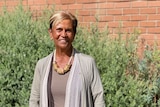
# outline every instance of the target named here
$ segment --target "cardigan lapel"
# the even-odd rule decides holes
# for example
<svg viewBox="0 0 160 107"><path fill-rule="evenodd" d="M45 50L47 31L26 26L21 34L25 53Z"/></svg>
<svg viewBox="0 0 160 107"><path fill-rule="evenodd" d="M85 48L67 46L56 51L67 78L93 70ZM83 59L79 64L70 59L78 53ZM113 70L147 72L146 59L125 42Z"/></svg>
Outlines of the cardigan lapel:
<svg viewBox="0 0 160 107"><path fill-rule="evenodd" d="M44 72L42 76L43 76L41 90L42 88L41 93L42 93L41 100L42 104L41 102L41 107L48 107L48 101L47 90L47 86L48 78L50 70L52 59L53 53L51 53L48 57L46 62Z"/></svg>

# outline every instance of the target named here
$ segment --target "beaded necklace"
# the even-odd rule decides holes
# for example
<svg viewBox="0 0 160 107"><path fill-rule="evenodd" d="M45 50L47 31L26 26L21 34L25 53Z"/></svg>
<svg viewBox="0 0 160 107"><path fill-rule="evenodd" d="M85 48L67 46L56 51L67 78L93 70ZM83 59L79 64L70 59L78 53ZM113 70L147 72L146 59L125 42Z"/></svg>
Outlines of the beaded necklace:
<svg viewBox="0 0 160 107"><path fill-rule="evenodd" d="M62 75L66 73L70 70L71 66L72 66L71 61L73 59L74 53L74 49L72 49L72 53L70 58L68 62L65 66L64 68L60 68L57 63L56 60L56 51L55 49L54 53L53 66L54 70L58 73Z"/></svg>

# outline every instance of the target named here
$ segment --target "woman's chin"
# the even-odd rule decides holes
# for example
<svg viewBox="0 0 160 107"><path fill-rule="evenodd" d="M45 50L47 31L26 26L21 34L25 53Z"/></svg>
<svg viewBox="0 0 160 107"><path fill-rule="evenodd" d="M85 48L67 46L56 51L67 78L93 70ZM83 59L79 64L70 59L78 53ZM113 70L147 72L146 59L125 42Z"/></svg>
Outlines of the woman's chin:
<svg viewBox="0 0 160 107"><path fill-rule="evenodd" d="M60 45L59 48L61 49L65 49L70 47L70 45L68 45L62 44L64 45Z"/></svg>

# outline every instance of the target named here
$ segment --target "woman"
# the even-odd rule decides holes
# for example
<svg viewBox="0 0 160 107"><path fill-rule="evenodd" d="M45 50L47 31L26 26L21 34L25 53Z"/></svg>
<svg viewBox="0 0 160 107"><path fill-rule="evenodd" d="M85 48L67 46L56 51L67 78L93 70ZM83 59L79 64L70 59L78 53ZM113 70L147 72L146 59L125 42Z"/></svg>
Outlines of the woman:
<svg viewBox="0 0 160 107"><path fill-rule="evenodd" d="M78 52L73 48L72 43L74 39L76 32L77 24L77 20L75 16L68 12L66 12L62 11L52 15L50 19L50 24L49 33L50 37L53 41L55 46L55 51L46 57L38 61L36 66L34 75L29 103L30 107L105 107L105 105L103 97L103 89L101 81L94 59L90 56Z"/></svg>

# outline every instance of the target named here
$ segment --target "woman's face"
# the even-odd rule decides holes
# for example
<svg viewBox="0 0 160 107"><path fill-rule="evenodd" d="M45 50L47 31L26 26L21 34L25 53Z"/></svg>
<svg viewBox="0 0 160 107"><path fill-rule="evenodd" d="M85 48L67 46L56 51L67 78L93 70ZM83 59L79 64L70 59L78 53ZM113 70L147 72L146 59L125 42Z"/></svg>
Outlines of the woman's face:
<svg viewBox="0 0 160 107"><path fill-rule="evenodd" d="M49 30L49 33L52 40L53 40L56 47L57 48L66 49L66 48L71 46L74 39L75 34L74 33L72 25L72 22L71 21L66 19L67 20L62 20L61 22L56 25L52 27L53 28Z"/></svg>

